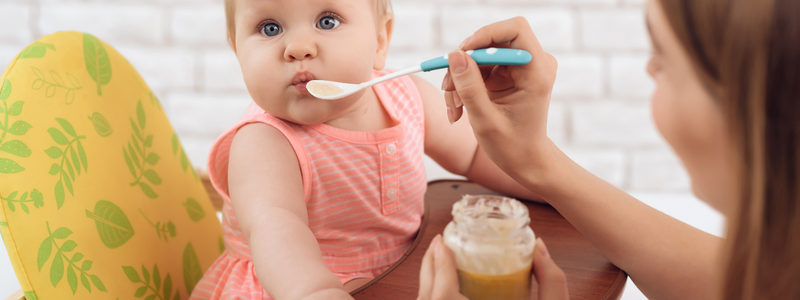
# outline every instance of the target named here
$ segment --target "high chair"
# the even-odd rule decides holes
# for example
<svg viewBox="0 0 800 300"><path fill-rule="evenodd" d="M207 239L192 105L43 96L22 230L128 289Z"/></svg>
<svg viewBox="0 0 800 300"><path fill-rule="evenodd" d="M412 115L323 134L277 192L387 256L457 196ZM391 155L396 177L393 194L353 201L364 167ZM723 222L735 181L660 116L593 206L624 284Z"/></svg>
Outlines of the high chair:
<svg viewBox="0 0 800 300"><path fill-rule="evenodd" d="M77 32L60 32L41 38L21 51L0 77L0 231L25 299L187 299L204 272L224 250L221 227L200 176L194 171L159 101L131 65L113 48L91 35Z"/></svg>

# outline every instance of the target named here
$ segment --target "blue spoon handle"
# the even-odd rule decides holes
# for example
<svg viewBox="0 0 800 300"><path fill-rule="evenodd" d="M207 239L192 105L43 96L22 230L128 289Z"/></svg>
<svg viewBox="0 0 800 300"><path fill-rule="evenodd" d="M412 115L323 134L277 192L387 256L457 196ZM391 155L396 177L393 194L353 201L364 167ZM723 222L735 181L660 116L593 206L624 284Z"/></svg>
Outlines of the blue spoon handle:
<svg viewBox="0 0 800 300"><path fill-rule="evenodd" d="M479 49L466 52L475 60L478 65L523 65L528 63L531 61L532 57L530 53L524 50L516 49L494 48L488 48L484 49ZM445 68L449 66L447 55L435 58L421 63L420 66L423 71L427 72L433 70Z"/></svg>

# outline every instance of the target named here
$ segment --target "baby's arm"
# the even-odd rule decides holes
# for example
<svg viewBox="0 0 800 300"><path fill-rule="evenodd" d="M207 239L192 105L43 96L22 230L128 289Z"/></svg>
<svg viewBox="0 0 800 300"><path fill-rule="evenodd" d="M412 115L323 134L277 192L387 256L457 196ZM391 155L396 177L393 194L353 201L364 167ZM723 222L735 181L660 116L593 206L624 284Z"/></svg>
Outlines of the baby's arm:
<svg viewBox="0 0 800 300"><path fill-rule="evenodd" d="M444 98L439 91L428 82L416 76L412 77L421 95L425 113L425 153L449 172L467 177L468 179L495 191L510 195L517 198L540 201L540 197L518 183L496 166L480 148L474 135L466 114L457 122L451 125L448 121L445 102Z"/></svg>
<svg viewBox="0 0 800 300"><path fill-rule="evenodd" d="M243 126L236 134L231 145L228 174L230 198L236 217L249 245L258 279L269 295L276 299L352 299L336 276L329 270L322 260L320 248L308 225L307 211L304 199L301 173L297 158L289 142L281 132L270 125L255 123Z"/></svg>

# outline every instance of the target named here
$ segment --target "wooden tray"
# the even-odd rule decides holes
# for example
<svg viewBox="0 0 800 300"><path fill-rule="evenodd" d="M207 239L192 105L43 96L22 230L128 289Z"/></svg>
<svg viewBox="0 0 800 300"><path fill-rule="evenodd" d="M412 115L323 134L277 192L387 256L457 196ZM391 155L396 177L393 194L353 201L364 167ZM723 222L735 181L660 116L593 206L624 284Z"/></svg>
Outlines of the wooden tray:
<svg viewBox="0 0 800 300"><path fill-rule="evenodd" d="M525 201L532 219L530 225L537 237L541 237L546 243L552 257L564 271L567 277L570 299L588 299L617 300L621 297L627 278L626 274L608 261L606 257L551 206ZM419 272L423 256L435 234L441 234L445 227L452 219L451 212L452 204L460 199L463 194L498 194L475 183L459 180L439 180L430 182L425 197L425 213L420 230L412 246L400 260L378 277L350 293L357 299L381 299L385 300L402 299L416 299L419 285ZM534 292L531 298L538 299Z"/></svg>

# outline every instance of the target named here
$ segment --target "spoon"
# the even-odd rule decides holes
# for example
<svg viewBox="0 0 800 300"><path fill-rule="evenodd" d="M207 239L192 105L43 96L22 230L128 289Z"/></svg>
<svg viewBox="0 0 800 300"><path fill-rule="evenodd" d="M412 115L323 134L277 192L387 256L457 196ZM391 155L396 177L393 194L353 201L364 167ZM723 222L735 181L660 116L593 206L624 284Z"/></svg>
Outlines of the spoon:
<svg viewBox="0 0 800 300"><path fill-rule="evenodd" d="M443 56L428 60L417 66L409 68L385 75L360 84L353 84L322 80L313 80L308 82L306 87L310 94L317 98L325 100L333 100L342 98L348 96L361 90L382 82L422 71L426 72L449 67L448 56ZM516 49L492 48L465 51L472 57L478 65L524 65L531 61L532 57L530 53L524 50Z"/></svg>

